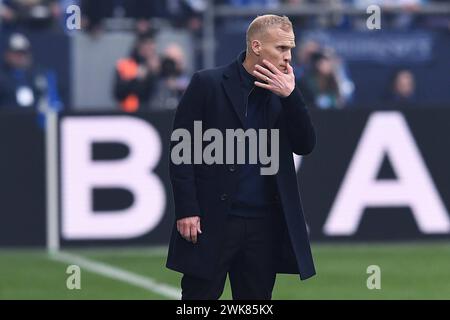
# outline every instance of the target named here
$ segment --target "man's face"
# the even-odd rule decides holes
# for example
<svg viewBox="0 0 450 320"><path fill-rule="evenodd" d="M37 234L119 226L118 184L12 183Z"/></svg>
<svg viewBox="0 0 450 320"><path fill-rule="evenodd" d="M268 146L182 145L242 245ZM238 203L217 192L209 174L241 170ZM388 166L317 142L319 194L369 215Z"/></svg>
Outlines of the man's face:
<svg viewBox="0 0 450 320"><path fill-rule="evenodd" d="M156 46L153 40L148 39L139 43L138 49L139 55L143 57L144 58L149 58L153 57L156 53Z"/></svg>
<svg viewBox="0 0 450 320"><path fill-rule="evenodd" d="M398 75L396 79L395 86L396 91L401 95L407 97L414 93L414 86L415 88L413 75L408 71L401 71Z"/></svg>
<svg viewBox="0 0 450 320"><path fill-rule="evenodd" d="M295 36L293 31L285 31L282 29L277 27L275 28L270 28L261 40L260 54L258 58L258 63L263 66L262 61L264 59L268 60L282 72L287 74L287 65L290 64L292 56L291 55L291 51L295 46Z"/></svg>

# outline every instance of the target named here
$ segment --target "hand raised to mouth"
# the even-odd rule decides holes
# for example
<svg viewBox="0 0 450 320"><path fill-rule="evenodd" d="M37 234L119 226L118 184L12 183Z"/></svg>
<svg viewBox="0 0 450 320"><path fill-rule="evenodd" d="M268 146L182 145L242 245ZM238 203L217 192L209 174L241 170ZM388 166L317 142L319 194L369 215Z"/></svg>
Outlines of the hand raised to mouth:
<svg viewBox="0 0 450 320"><path fill-rule="evenodd" d="M287 63L287 73L282 72L271 63L266 60L262 60L266 67L257 64L255 69L252 73L263 82L255 81L255 85L262 88L269 90L275 94L281 97L286 97L291 94L295 87L295 77L293 72L293 68Z"/></svg>

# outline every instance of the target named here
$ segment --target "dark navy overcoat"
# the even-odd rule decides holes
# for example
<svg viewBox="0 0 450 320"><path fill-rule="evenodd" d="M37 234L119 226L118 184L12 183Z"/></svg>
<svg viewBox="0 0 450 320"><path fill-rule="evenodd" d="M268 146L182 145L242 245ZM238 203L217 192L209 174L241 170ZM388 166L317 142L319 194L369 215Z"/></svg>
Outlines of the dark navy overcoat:
<svg viewBox="0 0 450 320"><path fill-rule="evenodd" d="M211 279L214 273L224 235L224 225L230 209L230 203L237 188L239 164L187 164L177 165L170 161L169 170L175 204L175 219L197 215L201 216L201 227L202 231L196 244L186 241L178 232L174 221L166 265L169 269L206 279ZM285 98L281 98L271 92L267 106L267 114L268 128L279 129L279 169L276 175L279 201L282 208L279 213L282 227L279 231L282 241L278 251L280 255L276 262L278 273L299 274L303 280L315 275L315 269L311 252L309 239L302 206L293 158L293 154L304 155L311 153L316 143L315 131L309 113L298 88L295 88L291 95ZM240 57L227 66L198 71L194 75L178 106L173 123L173 129L184 128L190 131L193 138L194 121L202 121L202 129L217 128L225 135L225 129L244 128L245 106L246 98L240 86L240 78L238 66L245 53L241 53ZM179 142L171 141L170 150Z"/></svg>

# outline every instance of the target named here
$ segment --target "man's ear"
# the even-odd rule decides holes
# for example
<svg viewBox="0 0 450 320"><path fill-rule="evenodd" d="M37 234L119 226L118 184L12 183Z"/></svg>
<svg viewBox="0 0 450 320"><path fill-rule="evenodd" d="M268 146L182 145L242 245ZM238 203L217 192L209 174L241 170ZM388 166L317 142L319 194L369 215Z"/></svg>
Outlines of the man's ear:
<svg viewBox="0 0 450 320"><path fill-rule="evenodd" d="M260 56L261 52L261 42L258 40L252 40L251 45L253 53L257 56Z"/></svg>

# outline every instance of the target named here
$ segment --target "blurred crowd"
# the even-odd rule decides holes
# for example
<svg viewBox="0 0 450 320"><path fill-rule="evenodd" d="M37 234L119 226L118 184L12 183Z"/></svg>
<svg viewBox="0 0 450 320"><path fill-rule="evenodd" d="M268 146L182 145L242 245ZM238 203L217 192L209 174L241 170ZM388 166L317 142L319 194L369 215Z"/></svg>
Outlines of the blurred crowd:
<svg viewBox="0 0 450 320"><path fill-rule="evenodd" d="M162 55L158 55L154 37L154 31L147 31L143 32L137 32L135 43L128 57L124 57L117 62L115 71L114 96L122 110L126 112L134 112L140 110L170 110L175 109L181 96L188 85L189 79L186 70L186 64L185 55L181 46L176 43L172 43L167 46Z"/></svg>
<svg viewBox="0 0 450 320"><path fill-rule="evenodd" d="M90 32L95 32L103 28L105 19L112 18L122 19L129 18L141 21L147 21L153 19L161 19L167 21L177 27L188 28L194 31L200 30L201 24L200 17L206 7L206 0L168 0L166 1L134 0L24 0L0 0L0 15L1 29L6 30L29 29L41 29L43 28L64 31L64 21L66 14L65 9L70 5L76 5L80 7L82 15L82 24L83 30Z"/></svg>
<svg viewBox="0 0 450 320"><path fill-rule="evenodd" d="M118 60L115 66L115 73L112 91L120 109L125 112L133 112L145 110L174 110L178 102L189 82L189 75L186 70L186 60L182 47L176 43L168 44L161 55L156 52L155 32L148 31L141 33L137 33L135 42L130 50L129 55ZM60 109L61 102L58 95L58 89L51 72L40 70L33 62L30 42L23 34L15 33L10 36L4 55L0 71L0 105L2 109L35 111L44 108L40 104L45 103ZM352 103L355 86L345 64L331 48L322 47L319 43L310 40L301 44L294 52L293 63L297 84L309 106L322 109L340 109ZM406 69L401 69L394 72L384 99L385 105L395 107L413 104L416 97L414 73Z"/></svg>
<svg viewBox="0 0 450 320"><path fill-rule="evenodd" d="M238 8L250 8L273 9L283 5L294 7L302 5L316 5L331 6L338 8L343 5L348 5L363 11L371 4L379 5L383 11L383 23L385 27L398 28L411 28L419 26L425 27L450 29L450 20L447 14L430 16L417 14L427 4L449 3L449 0L210 0L168 0L162 1L138 0L0 0L0 21L2 29L30 28L35 29L47 28L64 31L65 8L72 4L78 5L81 9L83 29L89 32L96 32L105 27L105 20L112 19L133 19L144 25L150 21L168 23L173 26L191 30L193 32L201 32L202 22L202 16L210 2L216 5L226 5ZM365 28L365 19L359 15L338 12L331 14L324 12L323 14L298 16L293 19L295 25L312 28L316 27L349 28Z"/></svg>
<svg viewBox="0 0 450 320"><path fill-rule="evenodd" d="M297 51L295 72L297 84L302 93L307 105L323 109L336 108L342 108L350 102L353 96L354 89L354 85L342 60L335 53L331 48L324 48L314 41L306 41L301 45Z"/></svg>
<svg viewBox="0 0 450 320"><path fill-rule="evenodd" d="M135 33L135 40L127 55L119 59L114 66L114 78L111 91L118 107L125 112L135 112L141 110L171 110L175 108L189 81L189 70L201 69L200 64L188 69L185 49L177 42L167 44L163 50L158 50L156 38L159 30L167 26L176 29L188 30L196 39L201 39L204 13L208 5L207 0L169 0L165 1L117 0L0 0L0 28L3 34L8 36L2 47L0 71L0 109L37 110L50 106L61 109L60 87L55 72L51 67L45 68L33 58L33 48L27 36L28 31L65 32L66 7L72 4L80 5L82 15L81 20L82 30L92 36L119 28L125 24L114 25L114 21L129 20L128 29ZM324 47L317 42L309 40L299 42L293 54L297 85L301 90L308 105L322 109L340 109L352 104L356 87L345 61L331 48ZM228 5L236 8L255 7L271 9L283 5L295 6L309 4L337 5L341 4L364 8L371 4L379 4L384 10L382 26L397 29L423 27L450 30L450 15L434 15L432 20L428 17L414 14L423 6L433 1L425 0L256 0L214 0L215 5ZM391 79L386 79L389 85L383 98L385 105L395 107L414 103L417 96L415 73L407 68L393 69ZM335 14L302 15L291 17L296 28L311 29L319 28L348 29L366 28L366 16ZM438 0L433 2L442 3L450 1Z"/></svg>

